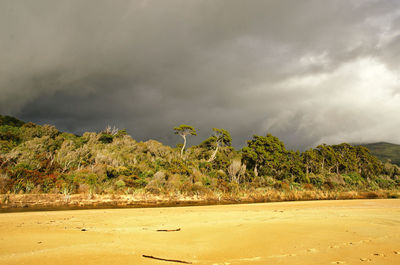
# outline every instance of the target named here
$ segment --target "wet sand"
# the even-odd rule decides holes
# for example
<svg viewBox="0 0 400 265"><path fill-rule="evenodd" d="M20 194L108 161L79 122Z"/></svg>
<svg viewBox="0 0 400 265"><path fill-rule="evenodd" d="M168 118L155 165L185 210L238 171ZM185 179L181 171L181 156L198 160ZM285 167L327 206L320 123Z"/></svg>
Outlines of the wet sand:
<svg viewBox="0 0 400 265"><path fill-rule="evenodd" d="M0 264L183 264L146 258L141 255L185 261L195 264L359 264L400 264L400 199L383 200L322 201L292 202L168 208L122 209L8 213L0 214ZM158 232L157 230L174 230L180 228L180 231Z"/></svg>

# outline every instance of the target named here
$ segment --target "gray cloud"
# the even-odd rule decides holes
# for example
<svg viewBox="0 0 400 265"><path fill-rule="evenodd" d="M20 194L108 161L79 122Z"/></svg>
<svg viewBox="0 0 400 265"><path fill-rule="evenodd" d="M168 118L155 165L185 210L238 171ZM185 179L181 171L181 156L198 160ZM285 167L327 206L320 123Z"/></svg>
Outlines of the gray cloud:
<svg viewBox="0 0 400 265"><path fill-rule="evenodd" d="M181 140L172 134L172 127L182 123L193 124L201 133L194 142L199 142L210 134L213 127L226 128L231 132L236 146L241 146L254 134L264 135L269 131L284 140L290 148L305 148L322 142L333 143L344 141L388 141L400 143L400 137L397 133L400 123L398 115L400 108L399 54L400 40L400 1L351 0L321 1L313 0L291 1L193 1L189 0L151 1L122 1L3 1L0 5L0 112L36 122L54 124L61 129L78 133L102 129L108 124L127 129L137 140L156 139L172 145Z"/></svg>

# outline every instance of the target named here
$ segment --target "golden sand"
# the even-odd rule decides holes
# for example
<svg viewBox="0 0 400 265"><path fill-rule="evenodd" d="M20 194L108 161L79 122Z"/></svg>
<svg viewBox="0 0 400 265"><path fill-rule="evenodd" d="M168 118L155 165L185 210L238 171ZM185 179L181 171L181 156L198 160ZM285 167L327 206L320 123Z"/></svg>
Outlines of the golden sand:
<svg viewBox="0 0 400 265"><path fill-rule="evenodd" d="M0 214L0 264L169 264L183 264L146 258L142 255L191 262L195 264L339 264L400 264L400 199L388 200L323 201L295 202L168 208L89 210L10 213ZM156 231L177 229L181 231Z"/></svg>

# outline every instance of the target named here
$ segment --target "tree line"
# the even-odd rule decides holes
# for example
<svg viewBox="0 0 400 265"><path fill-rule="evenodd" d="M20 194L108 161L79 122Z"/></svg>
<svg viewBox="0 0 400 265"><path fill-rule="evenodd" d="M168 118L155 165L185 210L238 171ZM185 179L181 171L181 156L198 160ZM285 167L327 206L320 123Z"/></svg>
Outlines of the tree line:
<svg viewBox="0 0 400 265"><path fill-rule="evenodd" d="M125 130L108 127L100 133L88 132L80 136L59 131L53 126L42 126L31 123L24 123L12 117L0 116L0 193L13 192L40 192L73 193L77 192L104 193L121 192L130 193L140 189L150 193L169 192L182 192L190 193L214 191L229 192L240 189L265 188L280 189L284 188L297 189L398 189L400 182L400 171L398 167L389 163L384 163L372 155L367 148L344 143L336 145L322 144L303 152L288 150L280 139L270 134L263 136L254 135L240 151L232 147L232 139L228 131L220 128L213 128L211 135L200 144L187 148L187 136L197 136L195 128L189 125L179 125L172 130L183 139L183 144L175 148L164 145L156 141L138 142L131 138Z"/></svg>

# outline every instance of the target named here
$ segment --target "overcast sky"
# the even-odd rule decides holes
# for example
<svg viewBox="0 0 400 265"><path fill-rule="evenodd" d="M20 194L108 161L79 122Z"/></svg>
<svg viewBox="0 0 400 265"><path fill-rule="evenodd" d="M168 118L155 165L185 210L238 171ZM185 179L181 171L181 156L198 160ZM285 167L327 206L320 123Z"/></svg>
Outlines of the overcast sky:
<svg viewBox="0 0 400 265"><path fill-rule="evenodd" d="M37 0L27 1L2 0L0 6L0 113L43 124L54 124L61 130L77 133L103 130L107 124L126 129L137 140L155 139L172 146L182 141L171 129L180 124L191 124L198 130L199 136L188 140L197 144L211 134L214 127L230 130L236 147L241 147L254 134L263 135L271 133L284 141L287 147L300 150L323 143L387 141L400 144L400 0L280 0L268 1L202 0L72 1Z"/></svg>

